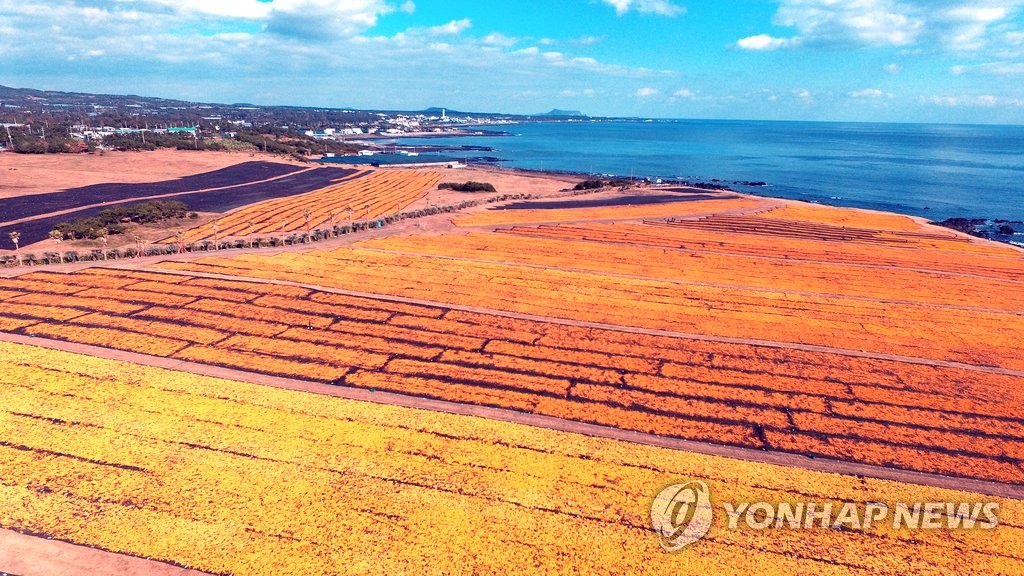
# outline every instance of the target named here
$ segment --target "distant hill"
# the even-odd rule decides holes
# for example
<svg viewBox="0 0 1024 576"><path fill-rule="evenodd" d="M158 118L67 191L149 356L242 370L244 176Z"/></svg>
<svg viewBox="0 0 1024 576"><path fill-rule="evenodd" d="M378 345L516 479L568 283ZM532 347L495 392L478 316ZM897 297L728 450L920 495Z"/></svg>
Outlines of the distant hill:
<svg viewBox="0 0 1024 576"><path fill-rule="evenodd" d="M580 111L574 110L568 110L554 109L549 112L535 115L541 117L585 117L587 116Z"/></svg>
<svg viewBox="0 0 1024 576"><path fill-rule="evenodd" d="M0 122L22 122L31 114L45 114L57 116L66 123L92 123L97 115L102 115L108 124L129 126L149 122L184 125L196 125L206 121L233 120L249 122L255 125L285 127L310 127L314 128L377 121L379 114L395 114L440 116L443 112L450 117L522 121L579 118L589 118L580 111L555 109L547 113L524 115L488 112L467 112L450 108L432 107L420 111L376 110L363 110L347 107L311 107L297 106L209 103L135 95L98 94L17 88L0 85Z"/></svg>

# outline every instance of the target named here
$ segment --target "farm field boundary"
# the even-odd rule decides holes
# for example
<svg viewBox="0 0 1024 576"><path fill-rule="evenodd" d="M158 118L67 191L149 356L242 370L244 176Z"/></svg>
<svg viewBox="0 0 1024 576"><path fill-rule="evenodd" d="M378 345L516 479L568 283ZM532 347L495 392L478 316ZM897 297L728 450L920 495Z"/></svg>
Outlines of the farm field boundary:
<svg viewBox="0 0 1024 576"><path fill-rule="evenodd" d="M509 318L569 326L700 341L748 345L793 350L828 353L857 358L887 360L927 366L968 370L991 374L1019 377L1024 377L1024 371L992 366L984 366L958 362L892 354L876 353L856 350L769 340L723 337L604 323L529 314L497 309L461 305L454 303L420 299L377 293L356 291L305 283L281 280L158 267L141 267L129 265L112 265L103 267L125 271L139 271L220 280L229 280L303 288L322 292L400 303L437 307Z"/></svg>
<svg viewBox="0 0 1024 576"><path fill-rule="evenodd" d="M794 454L707 443L677 438L672 438L547 416L493 407L459 403L382 391L338 386L305 380L260 374L233 369L88 345L0 332L0 341L86 355L104 359L130 362L141 365L248 383L360 401L460 415L479 417L540 428L700 454L830 473L868 477L930 487L963 491L1024 501L1024 488L1002 483L890 468L818 457L810 458Z"/></svg>

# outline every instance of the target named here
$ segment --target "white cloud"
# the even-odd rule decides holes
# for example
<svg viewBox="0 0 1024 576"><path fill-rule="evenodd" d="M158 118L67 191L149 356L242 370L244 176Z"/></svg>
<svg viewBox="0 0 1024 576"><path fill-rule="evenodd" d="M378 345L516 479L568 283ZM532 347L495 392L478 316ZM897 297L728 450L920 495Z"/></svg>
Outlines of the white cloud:
<svg viewBox="0 0 1024 576"><path fill-rule="evenodd" d="M892 94L887 93L879 89L871 88L862 90L850 92L848 95L852 98L859 99L876 99L886 97L892 97Z"/></svg>
<svg viewBox="0 0 1024 576"><path fill-rule="evenodd" d="M903 69L902 66L896 63L890 63L883 68L885 72L895 75L901 73Z"/></svg>
<svg viewBox="0 0 1024 576"><path fill-rule="evenodd" d="M642 87L636 91L635 95L640 98L646 98L655 96L659 94L659 90L649 87Z"/></svg>
<svg viewBox="0 0 1024 576"><path fill-rule="evenodd" d="M1007 18L1010 14L1010 6L980 5L965 5L951 8L937 13L936 20L943 25L942 42L948 49L955 51L971 51L983 49L989 42L989 29L991 25Z"/></svg>
<svg viewBox="0 0 1024 576"><path fill-rule="evenodd" d="M679 98L691 99L696 97L696 93L695 93L689 89L681 89L676 91L673 95L674 97Z"/></svg>
<svg viewBox="0 0 1024 576"><path fill-rule="evenodd" d="M560 94L561 96L572 97L593 97L596 93L595 89L589 88L581 90L566 89L561 91Z"/></svg>
<svg viewBox="0 0 1024 576"><path fill-rule="evenodd" d="M206 0L141 0L138 2L140 10L145 10L146 5L157 6L170 9L179 14L185 16L218 17L248 20L265 20L270 16L275 4L281 3L260 2L256 0L220 0L213 2Z"/></svg>
<svg viewBox="0 0 1024 576"><path fill-rule="evenodd" d="M776 38L766 34L761 34L754 36L743 38L736 42L736 46L742 49L756 51L770 51L797 44L797 39L788 39Z"/></svg>
<svg viewBox="0 0 1024 576"><path fill-rule="evenodd" d="M876 46L903 46L911 44L915 41L924 25L914 6L892 0L856 0L850 1L828 0L783 0L773 21L778 25L797 29L798 34L795 38L799 43L860 44Z"/></svg>
<svg viewBox="0 0 1024 576"><path fill-rule="evenodd" d="M292 36L302 38L326 38L334 36L350 36L361 33L375 26L379 17L392 13L394 8L382 0L275 0L270 4L271 8L266 25L268 31L286 36Z"/></svg>
<svg viewBox="0 0 1024 576"><path fill-rule="evenodd" d="M1024 76L1024 62L989 62L973 65L959 65L951 67L950 72L955 75L973 75L978 74L1000 76Z"/></svg>
<svg viewBox="0 0 1024 576"><path fill-rule="evenodd" d="M467 18L464 18L459 20L453 20L445 24L429 28L428 31L431 35L439 36L444 35L458 35L473 26L471 20Z"/></svg>
<svg viewBox="0 0 1024 576"><path fill-rule="evenodd" d="M1024 0L979 0L972 2L965 0L778 0L779 7L773 19L775 25L796 30L792 36L780 37L761 34L745 38L735 43L738 47L751 50L772 50L783 48L824 46L835 47L905 47L932 48L954 52L972 52L999 46L1011 46L1018 32L1013 22Z"/></svg>
<svg viewBox="0 0 1024 576"><path fill-rule="evenodd" d="M605 3L615 8L617 14L622 15L632 10L642 13L673 17L685 14L686 9L668 0L604 0Z"/></svg>
<svg viewBox="0 0 1024 576"><path fill-rule="evenodd" d="M584 36L571 40L570 43L581 46L589 46L598 44L604 41L605 36L597 36L590 35Z"/></svg>
<svg viewBox="0 0 1024 576"><path fill-rule="evenodd" d="M484 37L481 42L486 45L507 48L513 46L519 42L519 39L506 36L499 33L491 33Z"/></svg>
<svg viewBox="0 0 1024 576"><path fill-rule="evenodd" d="M944 107L976 107L991 108L1001 104L1015 105L1015 100L1004 101L995 96L989 95L982 95L980 96L942 96L922 97L922 102Z"/></svg>

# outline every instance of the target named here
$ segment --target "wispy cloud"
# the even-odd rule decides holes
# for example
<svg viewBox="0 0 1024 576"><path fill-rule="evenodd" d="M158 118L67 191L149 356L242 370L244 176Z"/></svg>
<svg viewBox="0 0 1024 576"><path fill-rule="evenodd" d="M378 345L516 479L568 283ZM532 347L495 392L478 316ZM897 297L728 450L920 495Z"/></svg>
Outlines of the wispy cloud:
<svg viewBox="0 0 1024 576"><path fill-rule="evenodd" d="M453 20L445 24L428 28L428 33L435 36L454 35L458 35L472 27L472 23L471 20L467 18L457 20Z"/></svg>
<svg viewBox="0 0 1024 576"><path fill-rule="evenodd" d="M887 97L890 98L894 95L877 88L870 88L851 92L847 95L855 99L878 99Z"/></svg>
<svg viewBox="0 0 1024 576"><path fill-rule="evenodd" d="M982 0L974 2L963 0L779 0L779 7L773 19L774 25L796 30L792 36L778 37L762 34L737 40L736 47L752 50L768 50L799 47L866 47L870 48L922 46L953 52L966 52L984 49L1004 40L1013 32L1005 27L1024 4L1024 0Z"/></svg>
<svg viewBox="0 0 1024 576"><path fill-rule="evenodd" d="M602 0L607 4L613 6L618 14L621 15L631 11L635 11L644 14L652 14L671 17L679 16L686 13L686 9L668 0Z"/></svg>
<svg viewBox="0 0 1024 576"><path fill-rule="evenodd" d="M763 34L737 40L737 47L753 50L768 50L806 45L835 44L849 44L903 46L914 43L925 25L914 6L899 3L894 0L859 0L851 1L829 0L781 0L779 8L772 22L778 26L796 29L797 34L788 38L778 38Z"/></svg>
<svg viewBox="0 0 1024 576"><path fill-rule="evenodd" d="M786 39L773 37L767 34L761 34L741 39L736 42L736 46L742 49L756 51L771 51L790 46L794 46L799 43L799 39L794 38Z"/></svg>

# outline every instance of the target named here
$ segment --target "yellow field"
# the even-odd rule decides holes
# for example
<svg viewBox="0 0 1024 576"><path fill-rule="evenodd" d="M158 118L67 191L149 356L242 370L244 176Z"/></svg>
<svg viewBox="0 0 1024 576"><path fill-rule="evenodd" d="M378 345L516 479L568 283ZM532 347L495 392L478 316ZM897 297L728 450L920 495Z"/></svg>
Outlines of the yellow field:
<svg viewBox="0 0 1024 576"><path fill-rule="evenodd" d="M663 554L647 524L651 497L665 484L682 479L706 479L720 500L895 502L908 500L973 501L984 497L907 485L740 462L465 417L347 401L0 342L0 379L4 392L0 432L0 526L181 564L216 573L254 574L315 573L512 573L655 574L678 573L859 574L956 573L1017 574L1024 559L1024 510L1018 501L1000 501L1001 526L993 531L895 532L879 526L869 532L728 530L718 516L709 537L676 555Z"/></svg>

